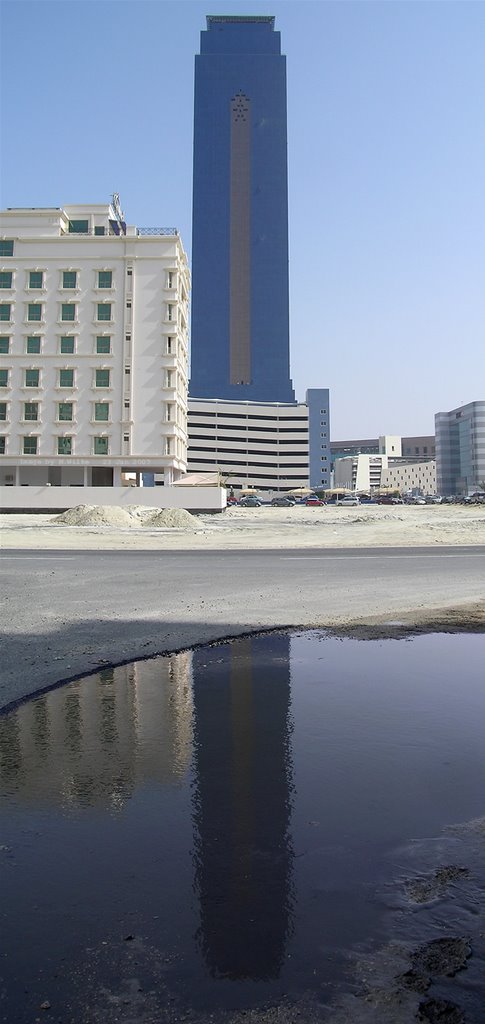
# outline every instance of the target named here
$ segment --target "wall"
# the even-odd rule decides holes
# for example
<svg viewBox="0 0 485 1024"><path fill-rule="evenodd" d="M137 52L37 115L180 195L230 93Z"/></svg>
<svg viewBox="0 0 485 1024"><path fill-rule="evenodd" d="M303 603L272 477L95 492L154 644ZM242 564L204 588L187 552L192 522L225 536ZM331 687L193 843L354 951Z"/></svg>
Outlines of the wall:
<svg viewBox="0 0 485 1024"><path fill-rule="evenodd" d="M27 486L25 487L6 487L1 490L0 507L3 511L27 510L38 511L60 510L74 507L79 504L121 506L143 505L147 507L185 509L192 511L221 512L226 506L226 488L210 487L187 488L183 487L155 487L147 488L125 487L45 487Z"/></svg>

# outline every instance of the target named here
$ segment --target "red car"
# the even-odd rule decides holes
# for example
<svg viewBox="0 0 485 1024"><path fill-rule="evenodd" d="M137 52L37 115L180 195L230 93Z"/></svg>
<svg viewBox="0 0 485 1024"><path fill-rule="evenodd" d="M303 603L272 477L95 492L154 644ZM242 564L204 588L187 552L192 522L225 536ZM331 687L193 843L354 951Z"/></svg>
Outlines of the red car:
<svg viewBox="0 0 485 1024"><path fill-rule="evenodd" d="M316 497L310 497L306 499L305 504L307 506L322 506L326 503L320 499Z"/></svg>

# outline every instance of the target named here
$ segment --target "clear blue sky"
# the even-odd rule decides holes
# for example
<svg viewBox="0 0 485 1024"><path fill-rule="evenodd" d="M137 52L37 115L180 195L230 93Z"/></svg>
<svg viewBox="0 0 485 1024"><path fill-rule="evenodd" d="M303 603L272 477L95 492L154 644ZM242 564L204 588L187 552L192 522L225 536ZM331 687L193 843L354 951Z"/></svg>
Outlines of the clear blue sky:
<svg viewBox="0 0 485 1024"><path fill-rule="evenodd" d="M461 2L250 2L120 1L18 2L2 4L2 206L57 206L77 202L104 202L118 190L128 221L139 226L177 226L190 256L194 56L207 13L275 14L288 64L291 333L292 374L299 400L309 385L331 387L332 438L433 432L435 413L485 396L485 4Z"/></svg>

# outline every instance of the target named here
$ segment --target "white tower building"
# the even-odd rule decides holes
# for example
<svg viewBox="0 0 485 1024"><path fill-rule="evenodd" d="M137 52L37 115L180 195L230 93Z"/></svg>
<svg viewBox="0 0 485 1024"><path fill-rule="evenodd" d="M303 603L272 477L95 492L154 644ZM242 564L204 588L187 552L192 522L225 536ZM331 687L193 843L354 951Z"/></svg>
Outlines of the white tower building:
<svg viewBox="0 0 485 1024"><path fill-rule="evenodd" d="M190 280L186 255L176 229L127 227L116 195L111 204L44 209L9 209L0 215L0 485L118 486L132 473L140 484L142 473L153 473L167 485L178 479L186 472L187 450L188 311Z"/></svg>

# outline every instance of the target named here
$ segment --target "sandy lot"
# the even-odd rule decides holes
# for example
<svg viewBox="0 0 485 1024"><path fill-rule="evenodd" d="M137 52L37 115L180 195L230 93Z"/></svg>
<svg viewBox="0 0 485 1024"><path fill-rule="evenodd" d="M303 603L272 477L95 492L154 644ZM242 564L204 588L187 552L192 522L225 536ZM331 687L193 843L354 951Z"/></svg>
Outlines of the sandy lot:
<svg viewBox="0 0 485 1024"><path fill-rule="evenodd" d="M68 526L55 523L55 515L5 514L0 516L1 545L5 549L19 548L106 550L188 550L275 549L317 547L330 548L393 547L455 545L485 545L485 506L415 506L343 508L296 506L292 508L229 508L222 514L196 516L190 528L175 529L144 527L137 522L131 527L107 526Z"/></svg>

